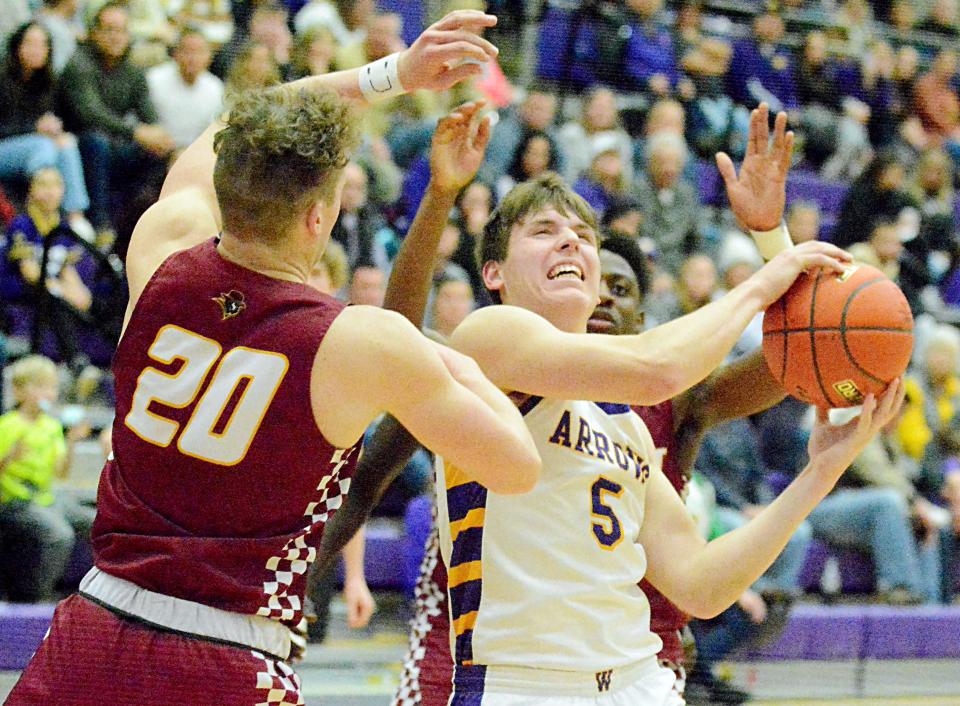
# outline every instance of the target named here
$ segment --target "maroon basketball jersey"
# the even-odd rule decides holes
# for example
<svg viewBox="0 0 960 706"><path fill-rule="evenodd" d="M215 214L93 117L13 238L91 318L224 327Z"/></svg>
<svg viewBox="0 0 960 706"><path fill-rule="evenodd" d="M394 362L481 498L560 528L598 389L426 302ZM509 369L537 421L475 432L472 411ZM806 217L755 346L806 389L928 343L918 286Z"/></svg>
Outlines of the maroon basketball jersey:
<svg viewBox="0 0 960 706"><path fill-rule="evenodd" d="M113 430L113 453L101 476L93 538L95 563L103 571L157 592L236 612L257 614L285 621L299 621L307 567L314 559L325 521L340 505L356 461L358 443L348 449L335 449L318 431L311 404L310 381L316 350L343 305L306 285L274 279L222 259L212 240L167 258L142 293L115 355L116 417Z"/></svg>
<svg viewBox="0 0 960 706"><path fill-rule="evenodd" d="M657 405L645 407L637 406L633 408L645 423L657 448L665 452L662 461L663 472L678 493L682 493L686 482L678 465L672 402L668 400ZM676 664L682 664L683 652L678 633L688 623L688 617L650 584L645 579L640 585L650 604L651 610L651 630L660 636L664 644L660 657Z"/></svg>

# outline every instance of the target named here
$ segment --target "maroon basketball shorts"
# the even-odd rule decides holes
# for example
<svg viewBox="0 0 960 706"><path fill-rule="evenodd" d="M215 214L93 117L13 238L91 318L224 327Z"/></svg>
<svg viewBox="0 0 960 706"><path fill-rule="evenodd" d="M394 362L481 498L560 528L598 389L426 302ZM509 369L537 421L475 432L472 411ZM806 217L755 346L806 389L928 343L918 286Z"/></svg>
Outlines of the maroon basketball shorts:
<svg viewBox="0 0 960 706"><path fill-rule="evenodd" d="M299 678L283 660L254 650L156 628L117 614L82 596L74 595L62 602L55 611L51 629L5 703L11 706L168 706L205 706L218 705L243 706L303 704Z"/></svg>
<svg viewBox="0 0 960 706"><path fill-rule="evenodd" d="M428 617L420 612L414 619L414 626L411 632L409 648L400 678L400 684L392 706L447 706L452 689L453 665L449 642L449 622L443 605L444 612Z"/></svg>

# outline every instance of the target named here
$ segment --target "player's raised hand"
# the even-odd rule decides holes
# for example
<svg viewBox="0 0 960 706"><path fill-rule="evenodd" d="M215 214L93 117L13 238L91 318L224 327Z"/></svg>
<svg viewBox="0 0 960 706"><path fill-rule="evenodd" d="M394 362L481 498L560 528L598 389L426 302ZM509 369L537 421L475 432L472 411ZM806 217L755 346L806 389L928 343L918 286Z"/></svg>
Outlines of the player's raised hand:
<svg viewBox="0 0 960 706"><path fill-rule="evenodd" d="M840 275L852 261L851 254L831 244L820 241L809 241L784 251L777 255L743 284L757 287L765 307L770 305L786 292L801 273L808 272L821 268Z"/></svg>
<svg viewBox="0 0 960 706"><path fill-rule="evenodd" d="M905 395L905 387L901 377L891 382L879 398L869 393L865 398L859 416L842 426L835 426L830 423L828 417L828 410L818 409L817 419L808 444L808 452L811 462L817 462L824 472L840 474L852 463L875 435L895 417L903 402Z"/></svg>
<svg viewBox="0 0 960 706"><path fill-rule="evenodd" d="M730 157L725 153L717 153L716 158L717 166L725 182L728 198L732 209L738 218L752 230L759 231L771 230L780 225L785 205L785 183L793 149L794 133L786 130L787 118L786 113L781 112L776 116L772 143L770 140L767 103L763 103L751 113L746 154L738 174Z"/></svg>
<svg viewBox="0 0 960 706"><path fill-rule="evenodd" d="M491 123L489 116L480 117L480 113L484 105L483 101L465 103L440 120L434 133L430 156L431 184L444 192L457 193L473 180L483 160L486 148L490 137Z"/></svg>
<svg viewBox="0 0 960 706"><path fill-rule="evenodd" d="M405 90L410 91L421 89L444 90L469 77L481 74L485 63L496 58L498 51L494 45L480 36L483 30L497 24L496 16L473 10L458 10L450 13L424 31L409 48L401 53L398 66L398 75Z"/></svg>

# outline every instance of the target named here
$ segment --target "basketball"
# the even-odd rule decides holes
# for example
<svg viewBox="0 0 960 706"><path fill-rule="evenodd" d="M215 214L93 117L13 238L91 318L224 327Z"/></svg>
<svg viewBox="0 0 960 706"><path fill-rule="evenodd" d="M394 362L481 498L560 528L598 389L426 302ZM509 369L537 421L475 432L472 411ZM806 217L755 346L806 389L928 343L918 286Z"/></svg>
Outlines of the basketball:
<svg viewBox="0 0 960 706"><path fill-rule="evenodd" d="M913 344L913 319L908 303L898 286L877 269L863 264L853 264L841 275L819 271L814 275L802 274L785 294L765 311L763 323L763 351L768 368L788 393L806 402L822 407L837 408L860 404L867 393L881 393L888 383L904 372L910 360Z"/></svg>

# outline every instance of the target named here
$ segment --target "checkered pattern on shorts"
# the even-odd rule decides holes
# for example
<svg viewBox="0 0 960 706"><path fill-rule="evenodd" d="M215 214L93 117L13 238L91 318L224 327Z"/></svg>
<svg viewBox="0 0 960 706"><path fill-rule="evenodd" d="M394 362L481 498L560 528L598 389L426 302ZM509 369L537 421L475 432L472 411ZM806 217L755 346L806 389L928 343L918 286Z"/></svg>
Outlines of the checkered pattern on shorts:
<svg viewBox="0 0 960 706"><path fill-rule="evenodd" d="M258 671L256 676L257 680L256 688L267 692L265 701L259 702L255 706L301 706L305 703L301 693L301 682L299 677L292 668L282 661L276 660L256 651L251 651L254 657L263 662L264 667L262 671Z"/></svg>
<svg viewBox="0 0 960 706"><path fill-rule="evenodd" d="M660 667L668 669L674 673L675 679L673 690L676 695L682 698L684 697L686 677L685 669L683 665L677 664L669 660L662 659L658 660Z"/></svg>
<svg viewBox="0 0 960 706"><path fill-rule="evenodd" d="M413 706L422 702L422 696L419 680L420 666L425 655L426 639L433 627L431 619L439 616L445 607L446 595L433 578L439 559L439 536L436 520L436 510L434 507L434 520L426 544L426 549L415 588L415 613L411 620L408 641L408 651L404 661L399 686L391 706Z"/></svg>
<svg viewBox="0 0 960 706"><path fill-rule="evenodd" d="M340 478L340 471L347 462L354 449L338 449L329 462L334 466L330 474L324 476L317 487L320 494L319 499L308 504L304 514L309 520L303 532L286 542L278 554L270 557L265 564L271 579L263 583L263 590L267 600L258 609L257 614L284 622L298 622L302 614L302 602L300 596L289 592L296 578L305 575L310 565L316 558L316 548L308 545L308 540L314 532L324 524L341 505L350 485L350 478Z"/></svg>

